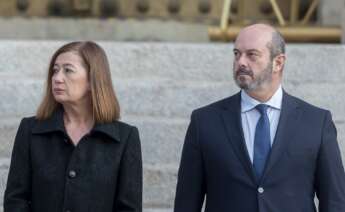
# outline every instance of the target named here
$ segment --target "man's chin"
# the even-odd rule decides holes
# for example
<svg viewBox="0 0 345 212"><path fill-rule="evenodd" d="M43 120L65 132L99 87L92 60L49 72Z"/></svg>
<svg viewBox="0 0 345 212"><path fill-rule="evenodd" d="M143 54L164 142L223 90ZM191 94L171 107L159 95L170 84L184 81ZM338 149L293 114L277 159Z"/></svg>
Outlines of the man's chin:
<svg viewBox="0 0 345 212"><path fill-rule="evenodd" d="M236 82L237 86L242 89L247 90L249 88L249 84L243 82L237 81Z"/></svg>
<svg viewBox="0 0 345 212"><path fill-rule="evenodd" d="M252 91L256 89L256 86L255 86L251 83L240 81L236 81L237 86L241 89L247 91Z"/></svg>
<svg viewBox="0 0 345 212"><path fill-rule="evenodd" d="M236 83L241 89L245 89L249 87L250 85L250 81L247 77L243 76L239 76L238 78L237 76Z"/></svg>

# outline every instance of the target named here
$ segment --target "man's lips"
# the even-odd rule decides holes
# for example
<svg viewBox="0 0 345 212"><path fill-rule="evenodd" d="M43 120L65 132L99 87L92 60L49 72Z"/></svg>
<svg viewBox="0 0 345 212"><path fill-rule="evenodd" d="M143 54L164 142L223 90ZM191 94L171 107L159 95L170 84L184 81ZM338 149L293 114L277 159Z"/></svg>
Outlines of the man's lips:
<svg viewBox="0 0 345 212"><path fill-rule="evenodd" d="M238 70L236 74L236 76L248 76L253 77L253 75L252 71L244 70Z"/></svg>

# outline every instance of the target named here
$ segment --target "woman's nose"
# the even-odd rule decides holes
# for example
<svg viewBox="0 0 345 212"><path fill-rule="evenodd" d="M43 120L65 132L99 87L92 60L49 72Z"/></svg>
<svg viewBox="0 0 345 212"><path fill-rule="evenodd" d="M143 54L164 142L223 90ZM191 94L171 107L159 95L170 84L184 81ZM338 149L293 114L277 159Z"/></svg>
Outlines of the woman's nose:
<svg viewBox="0 0 345 212"><path fill-rule="evenodd" d="M63 82L63 73L60 71L56 71L53 76L53 82L58 83Z"/></svg>

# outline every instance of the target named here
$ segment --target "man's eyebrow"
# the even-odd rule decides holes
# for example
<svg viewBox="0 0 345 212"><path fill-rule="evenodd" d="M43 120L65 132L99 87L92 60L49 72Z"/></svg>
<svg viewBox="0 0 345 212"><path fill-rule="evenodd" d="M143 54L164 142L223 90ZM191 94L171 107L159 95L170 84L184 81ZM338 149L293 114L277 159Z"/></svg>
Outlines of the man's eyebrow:
<svg viewBox="0 0 345 212"><path fill-rule="evenodd" d="M245 51L250 52L256 52L260 53L261 52L257 49L249 49Z"/></svg>
<svg viewBox="0 0 345 212"><path fill-rule="evenodd" d="M261 52L257 49L248 49L244 51L247 52L256 52L260 53ZM234 51L239 51L240 53L240 50L236 48L234 48L233 51L236 52Z"/></svg>

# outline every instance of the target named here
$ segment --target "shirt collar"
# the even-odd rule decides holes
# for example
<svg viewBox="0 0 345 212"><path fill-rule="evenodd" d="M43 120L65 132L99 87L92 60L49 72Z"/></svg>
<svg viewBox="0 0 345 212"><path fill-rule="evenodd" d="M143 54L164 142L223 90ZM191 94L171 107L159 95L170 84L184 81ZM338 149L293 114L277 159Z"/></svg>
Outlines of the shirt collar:
<svg viewBox="0 0 345 212"><path fill-rule="evenodd" d="M241 90L241 112L246 112L251 110L257 106L259 104L265 104L273 108L280 110L281 108L283 93L281 85L279 87L271 98L266 102L260 102L257 100L248 95L244 90Z"/></svg>

